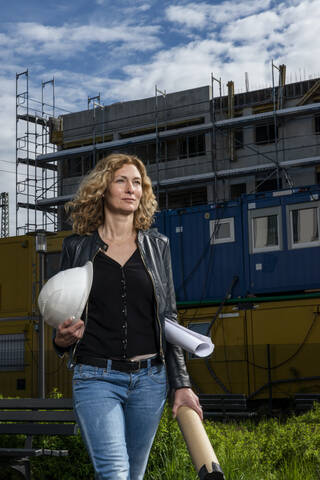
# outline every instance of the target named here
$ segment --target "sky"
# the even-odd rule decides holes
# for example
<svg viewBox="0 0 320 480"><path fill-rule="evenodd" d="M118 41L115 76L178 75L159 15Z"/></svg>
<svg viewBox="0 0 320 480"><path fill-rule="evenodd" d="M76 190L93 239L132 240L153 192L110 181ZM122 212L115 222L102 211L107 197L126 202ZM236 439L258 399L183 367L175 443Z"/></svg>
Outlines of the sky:
<svg viewBox="0 0 320 480"><path fill-rule="evenodd" d="M224 94L228 80L235 81L235 93L245 91L245 75L247 71L250 91L272 85L272 60L275 65L287 64L287 83L309 78L320 77L319 32L320 0L212 0L208 1L104 0L13 0L9 2L1 0L0 32L0 192L9 192L10 204L10 235L15 235L15 195L16 189L15 156L16 73L29 72L29 95L41 101L42 82L55 81L56 114L87 109L88 97L100 95L100 101L104 106L116 102L154 96L155 86L168 93L211 84L211 73L222 82ZM45 100L51 103L52 84L48 83L44 90ZM22 90L24 76L19 79Z"/></svg>

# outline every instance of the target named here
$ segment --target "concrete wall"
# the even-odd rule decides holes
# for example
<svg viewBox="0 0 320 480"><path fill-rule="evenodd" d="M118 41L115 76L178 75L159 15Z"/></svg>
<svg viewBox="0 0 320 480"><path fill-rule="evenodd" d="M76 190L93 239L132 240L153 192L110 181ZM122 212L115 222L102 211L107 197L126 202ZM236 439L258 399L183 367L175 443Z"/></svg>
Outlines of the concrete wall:
<svg viewBox="0 0 320 480"><path fill-rule="evenodd" d="M168 141L165 160L159 162L159 176L153 146L143 159L146 163L149 174L153 181L171 179L213 172L213 158L215 158L215 171L232 170L284 161L320 156L320 135L315 134L314 115L305 115L279 119L277 151L275 143L256 144L256 123L243 126L243 148L235 148L235 158L231 162L230 155L228 129L216 130L216 144L212 156L211 133L205 133L205 154L186 158L179 158L178 149L173 140ZM145 99L116 103L105 107L88 110L63 116L64 134L64 142L75 142L109 134L113 140L155 131L155 97ZM202 118L204 123L211 122L211 88L206 86L157 97L158 109L158 126L171 128L175 125ZM217 183L218 199L229 200L231 185L245 183L247 192L254 191L257 178L261 179L264 173L252 174L246 173L241 176L219 179ZM313 184L316 180L316 167L311 166L290 169L289 174L295 185ZM242 106L236 101L236 112L244 116L253 114L261 103L260 96L255 92L246 93L247 104ZM61 194L74 194L81 177L63 178ZM144 148L131 145L123 146L115 150L138 154ZM263 92L264 98L262 105L272 105L271 88ZM221 115L217 107L218 99L215 99L217 119L227 118L226 101ZM208 202L215 198L212 181L208 181ZM298 98L285 99L284 107L291 107L297 104ZM283 174L283 186L286 186L286 178ZM181 136L186 135L181 131ZM191 182L189 188L193 187Z"/></svg>
<svg viewBox="0 0 320 480"><path fill-rule="evenodd" d="M155 128L155 115L156 101L155 97L125 102L120 102L105 106L103 110L99 108L92 109L65 115L63 117L64 141L65 143L92 137L93 134L100 136L104 133L113 135L113 139L118 139L122 133L133 131L145 128ZM157 98L158 108L158 124L181 121L198 116L205 116L207 121L209 121L211 90L209 86L196 88L169 94L167 94L165 98L159 94Z"/></svg>

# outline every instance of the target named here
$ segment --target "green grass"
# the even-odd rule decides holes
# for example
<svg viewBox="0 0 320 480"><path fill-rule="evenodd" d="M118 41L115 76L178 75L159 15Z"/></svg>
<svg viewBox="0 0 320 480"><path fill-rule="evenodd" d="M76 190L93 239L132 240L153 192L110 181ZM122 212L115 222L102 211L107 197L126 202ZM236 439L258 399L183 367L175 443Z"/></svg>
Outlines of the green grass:
<svg viewBox="0 0 320 480"><path fill-rule="evenodd" d="M320 404L310 411L300 416L292 416L280 420L275 418L255 420L246 420L230 422L205 422L206 430L227 480L320 480ZM172 420L171 411L167 406L160 424L150 456L145 480L194 480L198 479L176 420ZM65 448L69 450L69 457L41 457L32 459L33 480L94 480L93 470L79 434L75 437L47 437L35 440L34 445L40 445L44 440L46 448ZM13 446L23 445L23 436L2 436L0 438L0 447L9 444ZM0 480L7 480L11 479L0 466Z"/></svg>
<svg viewBox="0 0 320 480"><path fill-rule="evenodd" d="M224 423L220 422L205 422L206 430L227 480L320 480L320 405L316 405L313 410L298 417L293 416L281 421L277 419L262 419L256 422L251 420ZM169 408L165 413L161 422L151 454L145 480L194 480L198 478L192 464L176 422L171 419Z"/></svg>

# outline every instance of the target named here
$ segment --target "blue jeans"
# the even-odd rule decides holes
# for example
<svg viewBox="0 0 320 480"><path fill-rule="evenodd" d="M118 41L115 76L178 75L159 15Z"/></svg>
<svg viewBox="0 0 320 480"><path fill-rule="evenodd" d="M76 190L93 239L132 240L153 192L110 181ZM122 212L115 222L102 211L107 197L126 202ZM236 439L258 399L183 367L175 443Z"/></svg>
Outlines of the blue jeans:
<svg viewBox="0 0 320 480"><path fill-rule="evenodd" d="M167 390L167 381L165 365L160 364L152 367L148 361L149 366L134 373L125 373L111 369L111 361L108 362L107 368L103 368L80 364L75 365L73 379L73 391L74 409L81 432L95 470L96 480L142 480L144 475L150 451L160 420L166 400Z"/></svg>

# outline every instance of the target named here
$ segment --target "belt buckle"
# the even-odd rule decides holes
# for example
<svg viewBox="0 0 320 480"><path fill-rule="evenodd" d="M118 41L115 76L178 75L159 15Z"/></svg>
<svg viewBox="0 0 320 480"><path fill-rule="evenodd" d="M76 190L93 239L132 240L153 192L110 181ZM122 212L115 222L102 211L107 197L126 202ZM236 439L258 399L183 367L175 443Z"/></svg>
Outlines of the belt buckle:
<svg viewBox="0 0 320 480"><path fill-rule="evenodd" d="M134 372L136 372L140 370L141 368L141 360L136 361L131 362L132 364L130 370Z"/></svg>

